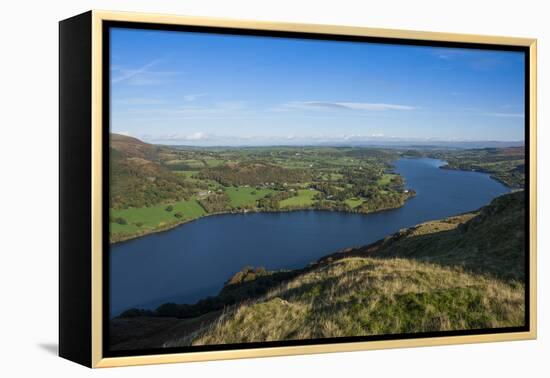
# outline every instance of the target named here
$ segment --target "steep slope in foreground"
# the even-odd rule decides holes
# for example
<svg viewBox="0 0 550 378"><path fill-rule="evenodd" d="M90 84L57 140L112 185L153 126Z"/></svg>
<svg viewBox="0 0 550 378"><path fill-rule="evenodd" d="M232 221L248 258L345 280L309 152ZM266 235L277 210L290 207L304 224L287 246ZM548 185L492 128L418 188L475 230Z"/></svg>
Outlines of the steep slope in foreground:
<svg viewBox="0 0 550 378"><path fill-rule="evenodd" d="M394 235L370 246L333 255L324 259L302 274L282 284L251 303L244 304L223 315L220 319L192 341L194 345L348 336L508 327L524 325L523 255L524 251L523 192L517 192L496 199L478 212L435 222L429 222ZM167 346L190 342L188 338L171 341Z"/></svg>
<svg viewBox="0 0 550 378"><path fill-rule="evenodd" d="M514 286L492 279L465 273L460 271L405 259L380 259L353 257L330 263L288 282L252 304L241 305L234 313L227 314L201 336L193 341L193 345L253 342L262 341L405 333L502 327L523 325L523 288L519 285ZM177 341L166 345L178 345Z"/></svg>

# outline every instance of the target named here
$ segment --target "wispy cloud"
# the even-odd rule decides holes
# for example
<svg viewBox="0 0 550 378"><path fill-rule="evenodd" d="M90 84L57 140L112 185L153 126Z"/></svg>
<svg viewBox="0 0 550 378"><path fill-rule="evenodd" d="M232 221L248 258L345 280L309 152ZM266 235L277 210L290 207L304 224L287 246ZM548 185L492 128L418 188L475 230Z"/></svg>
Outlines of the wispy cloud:
<svg viewBox="0 0 550 378"><path fill-rule="evenodd" d="M524 118L524 114L522 113L513 113L493 112L486 112L488 113L483 113L483 115L488 116L494 117L511 118Z"/></svg>
<svg viewBox="0 0 550 378"><path fill-rule="evenodd" d="M202 93L198 94L189 94L184 96L184 101L190 102L195 100L201 97L203 97L207 95L206 93Z"/></svg>
<svg viewBox="0 0 550 378"><path fill-rule="evenodd" d="M417 109L417 107L408 105L397 104L381 103L357 102L337 102L315 101L300 101L296 102L290 102L284 105L285 108L317 109L349 110L378 111L384 111L397 110L401 111L406 110L412 110Z"/></svg>
<svg viewBox="0 0 550 378"><path fill-rule="evenodd" d="M113 71L120 73L118 76L112 78L112 83L116 83L124 81L130 79L147 71L147 70L160 62L159 60L154 60L136 69L124 69L118 66L113 66Z"/></svg>
<svg viewBox="0 0 550 378"><path fill-rule="evenodd" d="M152 70L150 69L162 62L162 60L154 60L140 67L131 69L118 66L112 69L112 77L111 81L113 84L120 83L124 83L130 85L152 85L165 83L167 77L172 77L180 74L182 72L176 71L168 71Z"/></svg>

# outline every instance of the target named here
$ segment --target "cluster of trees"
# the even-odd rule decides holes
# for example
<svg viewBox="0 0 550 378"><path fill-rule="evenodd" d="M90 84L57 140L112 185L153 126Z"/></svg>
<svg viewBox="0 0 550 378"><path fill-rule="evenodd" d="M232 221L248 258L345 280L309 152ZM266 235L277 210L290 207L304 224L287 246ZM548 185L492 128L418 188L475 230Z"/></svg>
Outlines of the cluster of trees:
<svg viewBox="0 0 550 378"><path fill-rule="evenodd" d="M279 202L297 195L298 193L285 190L286 191L279 191L271 193L262 198L258 202L258 208L266 210L278 210L280 207Z"/></svg>
<svg viewBox="0 0 550 378"><path fill-rule="evenodd" d="M374 193L381 195L380 190L399 192L404 192L404 181L402 177L398 175L393 176L388 184L382 186L378 184L378 180L382 177L380 171L371 172L371 175L350 170L343 170L344 178L334 183L324 181L312 184L311 187L322 193L322 198L337 201L344 201L349 198L354 198L359 197L368 198L373 197Z"/></svg>
<svg viewBox="0 0 550 378"><path fill-rule="evenodd" d="M344 189L335 186L328 182L318 182L320 183L315 183L310 186L323 194L325 198L332 198L336 200L344 200L348 198L347 194Z"/></svg>
<svg viewBox="0 0 550 378"><path fill-rule="evenodd" d="M348 211L350 210L348 206L343 202L338 200L332 200L320 199L316 202L315 207L317 209L323 210L342 211Z"/></svg>
<svg viewBox="0 0 550 378"><path fill-rule="evenodd" d="M155 162L138 159L128 159L118 156L114 150L111 154L110 189L110 208L121 209L131 207L140 207L151 206L162 202L183 200L189 198L195 189L195 185L184 178L164 168L159 164Z"/></svg>
<svg viewBox="0 0 550 378"><path fill-rule="evenodd" d="M211 213L216 213L226 211L231 209L230 204L230 199L226 193L222 192L222 193L213 194L199 200L199 204L203 207L206 212Z"/></svg>
<svg viewBox="0 0 550 378"><path fill-rule="evenodd" d="M110 222L112 223L116 223L121 225L125 225L127 224L127 220L125 218L121 217L116 217L110 216Z"/></svg>
<svg viewBox="0 0 550 378"><path fill-rule="evenodd" d="M415 191L399 192L387 192L383 194L378 190L370 190L367 194L364 201L357 210L361 212L367 213L387 209L396 208L404 205L405 201L409 198L415 195Z"/></svg>
<svg viewBox="0 0 550 378"><path fill-rule="evenodd" d="M302 169L287 169L273 164L262 162L246 162L244 163L226 165L204 169L200 173L198 178L215 180L226 186L238 186L249 185L254 186L271 185L283 185L286 183L295 183L309 181L312 177L309 171Z"/></svg>

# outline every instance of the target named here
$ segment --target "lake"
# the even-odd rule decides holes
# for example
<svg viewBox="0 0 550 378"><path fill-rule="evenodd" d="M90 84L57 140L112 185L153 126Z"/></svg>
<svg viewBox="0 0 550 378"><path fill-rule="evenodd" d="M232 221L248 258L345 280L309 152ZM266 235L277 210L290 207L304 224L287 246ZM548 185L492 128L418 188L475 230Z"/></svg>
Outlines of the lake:
<svg viewBox="0 0 550 378"><path fill-rule="evenodd" d="M152 309L165 302L192 303L209 295L216 295L227 279L247 265L255 267L262 266L269 270L298 268L340 249L368 244L406 227L420 223L478 209L499 195L509 192L508 188L483 173L440 169L444 161L422 158L418 159L401 159L395 162L396 171L405 178L407 188L414 189L417 195L400 208L368 215L323 211L302 211L279 213L230 214L205 217L164 232L150 235L111 246L110 255L110 316L115 316L126 309L133 307Z"/></svg>

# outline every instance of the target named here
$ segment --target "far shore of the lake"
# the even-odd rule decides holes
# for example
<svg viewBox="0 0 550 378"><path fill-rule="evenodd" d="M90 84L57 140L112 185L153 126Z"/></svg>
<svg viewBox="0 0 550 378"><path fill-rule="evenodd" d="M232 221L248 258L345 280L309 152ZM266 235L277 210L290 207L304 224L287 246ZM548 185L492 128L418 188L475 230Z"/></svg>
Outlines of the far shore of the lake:
<svg viewBox="0 0 550 378"><path fill-rule="evenodd" d="M238 215L262 213L283 213L303 211L318 211L337 212L354 214L367 215L398 209L404 206L409 199L413 198L416 194L414 190L408 190L408 196L403 204L399 206L381 208L379 209L365 212L363 211L356 211L352 209L348 210L342 209L331 209L315 207L296 207L283 209L269 210L256 208L252 209L235 210L211 213L207 213L198 217L184 220L180 222L173 223L160 226L154 229L145 230L141 233L129 235L122 235L115 240L110 239L110 245L118 244L151 235L166 232L178 227L207 217L234 214Z"/></svg>
<svg viewBox="0 0 550 378"><path fill-rule="evenodd" d="M483 173L489 175L490 178L500 183L511 190L515 191L524 189L522 187L512 186L506 182L495 176L492 172L479 168L467 169L463 169L452 167L447 163L446 164L439 167L441 169L459 171L472 172Z"/></svg>
<svg viewBox="0 0 550 378"><path fill-rule="evenodd" d="M255 208L253 209L235 210L205 214L195 218L192 218L181 221L160 226L154 229L143 230L143 232L130 235L120 235L115 240L110 239L110 245L113 245L129 241L150 235L169 231L177 227L206 217L213 216L232 214L263 213L282 213L300 211L326 211L368 215L380 212L398 209L406 205L407 201L416 195L414 189L410 189L410 195L401 206L388 207L366 212L356 211L352 209L347 210L343 209L330 209L314 207L301 207L272 210L268 210ZM442 164L438 167L439 169L460 171L467 172L474 172L487 174L490 178L500 183L512 191L520 190L523 188L516 188L509 185L505 182L494 176L489 172L482 170L469 170L450 167L448 162L441 160Z"/></svg>

